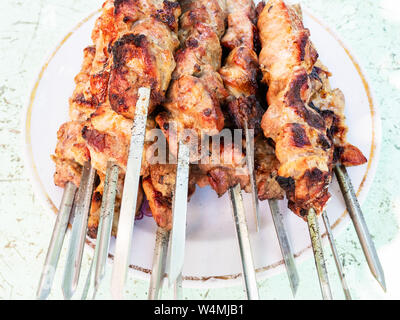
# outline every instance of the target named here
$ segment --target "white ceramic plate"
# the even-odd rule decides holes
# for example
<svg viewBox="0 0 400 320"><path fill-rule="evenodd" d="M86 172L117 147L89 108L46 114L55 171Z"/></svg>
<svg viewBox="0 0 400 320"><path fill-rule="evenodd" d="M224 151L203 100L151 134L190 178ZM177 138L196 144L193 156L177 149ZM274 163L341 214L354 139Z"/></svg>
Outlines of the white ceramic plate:
<svg viewBox="0 0 400 320"><path fill-rule="evenodd" d="M32 90L25 121L26 152L27 167L30 171L35 191L49 210L56 211L62 197L62 189L55 187L53 181L54 165L50 158L56 146L56 133L61 124L68 120L68 100L74 89L74 76L78 73L82 60L82 51L90 42L90 34L98 13L95 13L78 25L72 32L67 35L45 63ZM227 195L219 199L210 188L198 189L191 200L188 208L187 237L184 268L185 286L192 287L210 287L230 285L241 277L240 259L229 200ZM379 151L380 133L380 122L366 81L355 60L342 43L333 33L306 11L304 15L305 24L311 31L313 41L324 64L328 66L333 75L331 79L332 86L342 88L347 101L346 116L350 131L348 137L349 141L359 147L370 160L366 165L348 169L361 201L365 198L374 176ZM247 211L254 259L259 279L284 270L281 254L267 202L261 203L261 232L255 233L250 196L244 195L245 205ZM155 239L156 225L152 218L145 217L143 220L137 221L133 238L132 269L139 278L149 278ZM290 234L297 260L310 255L310 241L306 223L285 209L287 230ZM345 226L348 221L344 203L335 180L330 189L332 197L328 207L328 212L335 231ZM110 252L113 253L115 242L113 238ZM281 201L281 206L286 209L286 201Z"/></svg>

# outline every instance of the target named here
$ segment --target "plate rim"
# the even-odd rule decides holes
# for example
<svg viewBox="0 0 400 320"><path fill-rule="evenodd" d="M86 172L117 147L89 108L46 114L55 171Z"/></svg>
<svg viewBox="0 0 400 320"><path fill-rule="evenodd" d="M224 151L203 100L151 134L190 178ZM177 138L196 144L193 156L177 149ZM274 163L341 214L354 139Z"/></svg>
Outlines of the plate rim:
<svg viewBox="0 0 400 320"><path fill-rule="evenodd" d="M72 35L86 23L102 11L99 8L80 21L67 33L56 42L57 44L54 48L49 50L35 73L38 76L33 79L26 101L23 115L22 128L24 164L25 170L33 187L33 192L39 199L46 211L52 211L54 219L57 214L58 209L47 193L41 180L37 170L33 155L30 132L31 130L31 117L36 95L39 85L48 66L58 52ZM310 9L303 6L303 12L328 32L338 43L342 47L354 66L361 81L368 100L372 123L372 129L371 148L369 154L368 161L363 178L356 193L359 199L360 205L364 202L369 190L372 185L379 162L382 136L381 129L382 124L379 110L375 102L374 94L370 85L371 81L355 57L347 43L341 39L331 27L320 19L315 16ZM224 287L235 284L243 278L241 273L219 276L204 276L200 277L192 276L183 276L185 284L191 283L186 287L204 287L204 283L213 283L212 287ZM269 277L284 270L284 262L283 259L272 264L262 267L256 269L256 273L259 280ZM332 230L336 233L340 233L347 225L350 219L346 209L332 225ZM152 270L134 265L130 265L130 269L139 279L148 280ZM295 253L296 262L300 263L311 256L311 244ZM94 241L87 237L86 244L93 250L94 248ZM326 231L322 235L324 246L328 240ZM109 259L113 262L113 256L109 254ZM366 193L361 197L358 196L362 193Z"/></svg>

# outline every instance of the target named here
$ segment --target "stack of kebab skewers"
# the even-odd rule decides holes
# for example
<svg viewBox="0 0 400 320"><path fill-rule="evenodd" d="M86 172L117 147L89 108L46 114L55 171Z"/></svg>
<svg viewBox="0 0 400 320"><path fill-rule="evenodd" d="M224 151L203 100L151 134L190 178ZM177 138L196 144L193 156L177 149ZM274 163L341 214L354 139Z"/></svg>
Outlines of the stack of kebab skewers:
<svg viewBox="0 0 400 320"><path fill-rule="evenodd" d="M170 152L178 156L178 164L173 214L173 225L170 245L169 276L170 282L178 281L182 271L184 251L186 216L186 193L188 182L187 178L190 163L199 161L197 168L206 176L211 187L221 196L228 191L232 200L235 221L245 221L243 206L240 189L254 190L256 198L257 193L250 183L251 178L245 164L245 156L235 144L224 142L217 151L213 149L204 156L197 143L184 142L180 136L186 128L195 132L197 137L212 136L220 133L226 123L221 107L226 104L235 105L238 110L242 104L258 104L255 96L257 89L256 85L258 69L256 54L252 51L253 45L246 42L244 48L233 53L233 58L229 57L227 66L221 70L222 47L219 40L224 34L225 20L233 20L221 43L233 43L235 20L241 9L252 10L255 17L254 4L248 1L248 8L236 8L236 4L232 1L182 1L182 14L180 28L180 38L182 45L176 56L177 65L169 91L167 103L163 106L168 110L157 115L156 120L168 140ZM263 198L282 196L282 191L277 183L270 177L272 168L269 164L260 167L260 183ZM241 250L243 268L254 269L251 253L250 243L247 236L248 232L246 223L236 223L238 233L242 247L247 246L246 250ZM254 277L245 280L248 296L258 297L257 285ZM243 65L238 65L246 76L240 80L229 74L239 61L231 61L242 58ZM213 157L216 151L221 161L218 165L204 159L208 157ZM260 122L262 113L261 109L254 117L247 116L252 121ZM252 43L255 25L250 22L249 38ZM265 158L274 159L273 152L261 155ZM245 61L247 51L251 52L252 61ZM186 153L179 153L184 148L190 150ZM222 160L226 158L232 160L228 163ZM267 184L275 184L271 189ZM231 86L227 85L230 76ZM177 199L181 194L182 198Z"/></svg>
<svg viewBox="0 0 400 320"><path fill-rule="evenodd" d="M260 17L258 24L263 49L259 56L264 82L269 85L267 99L272 108L265 113L261 126L266 137L270 140L276 151L279 164L277 170L276 180L285 191L289 202L289 207L299 216L308 221L316 258L316 265L320 277L321 287L324 298L331 297L320 241L316 215L321 214L330 196L327 189L331 181L334 165L340 163L342 167L360 165L367 161L359 150L346 141L347 128L344 123L344 98L340 90L330 88L328 77L331 75L318 59L318 55L309 39L309 31L303 27L301 12L299 6L288 6L282 1L270 1L266 10L263 4L259 7ZM251 73L242 72L251 70L254 55L247 49L233 50L227 60L227 65L221 72L230 95L227 100L229 113L239 127L248 127L250 115L256 115L260 113L257 103L245 98L249 91L237 89L246 80L251 78ZM379 281L384 285L383 276L374 246L370 240L365 222L361 228L359 224L362 218L358 209L358 218L351 214L362 244L367 239L368 244L363 248L372 271ZM235 3L231 5L231 13L235 13L236 8L249 8L249 3ZM259 140L255 150L265 148L267 141ZM342 190L344 194L349 210L355 211L353 206L348 204L349 195ZM238 53L247 51L247 59L240 60ZM340 263L336 254L337 269L341 273ZM247 23L242 23L238 29L244 29ZM246 37L242 37L237 43L241 45ZM245 22L246 14L238 15ZM231 21L240 20L232 14ZM251 15L247 12L247 21L251 21ZM335 253L333 238L330 238L332 247ZM343 278L342 283L347 296L345 283ZM275 170L269 170L270 178ZM234 82L240 78L239 86ZM269 15L275 6L274 14ZM250 117L254 124L258 122ZM227 37L233 37L228 32Z"/></svg>
<svg viewBox="0 0 400 320"><path fill-rule="evenodd" d="M288 275L289 282L294 296L296 293L299 281L289 240L282 219L277 200L283 198L283 192L276 179L279 163L275 156L273 148L269 145L267 140L262 134L260 123L262 116L265 111L261 106L262 99L258 84L260 72L256 50L259 45L258 33L255 25L256 21L256 12L253 0L243 0L239 1L227 0L228 17L227 21L228 29L222 40L222 44L229 52L224 66L220 70L225 86L230 94L226 105L226 109L236 128L243 129L245 134L247 163L249 168L251 192L255 211L257 230L259 217L258 208L258 200L269 200L270 208ZM256 138L251 144L250 129ZM254 160L255 167L252 165Z"/></svg>
<svg viewBox="0 0 400 320"><path fill-rule="evenodd" d="M180 11L176 3L166 1L150 6L141 7L154 11L145 13L129 1L107 1L93 33L95 46L85 49L85 60L81 73L76 77L77 87L71 100L71 118L75 121L65 124L60 130L55 159L57 166L55 177L56 185L63 186L72 182L78 186L81 168L89 159L97 170L100 180L93 198L89 224L90 235L94 236L99 217L99 208L106 170L110 159L121 169L117 199L121 198L124 171L127 161L132 120L139 86L148 85L153 89L150 101L150 111L162 101L174 66L174 62L169 58L170 65L157 61L156 50L147 49L147 37L152 37L161 30L158 44L172 52L178 47L172 30L177 31L176 24ZM250 42L245 39L235 42L235 19L254 17L252 13L241 14L239 8L228 2L228 30L223 41L224 45L233 50L227 60L227 64L221 71L227 91L223 88L221 79L216 72L220 65L221 51L218 40L224 33L224 1L181 1L184 13L181 19L180 39L183 46L176 56L177 66L165 106L168 112L159 113L156 119L171 145L171 136L168 127L172 119L183 127L202 129L207 128L209 134L219 133L224 124L219 104L227 102L229 112L238 127L243 127L245 121L256 129L261 110L254 95L256 89L235 84L235 72L241 70L246 73L247 69L257 73L255 66L257 61ZM176 166L172 165L146 165L145 156L142 170L143 184L154 216L158 224L168 230L171 226L171 208ZM282 193L274 178L278 163L264 138L256 137L256 155L257 173L265 173L257 176L260 198L280 198ZM248 189L249 177L241 175L238 180L224 179L220 177L231 177L232 166L191 166L191 193L195 182L202 186L207 179L219 195L239 182L243 188ZM322 66L313 68L309 78L314 86L313 102L323 110L331 108L326 98L337 101L337 92L331 93L327 79L328 72ZM345 144L344 131L336 130L335 141L340 159L354 159L354 148ZM145 56L145 61L154 63L138 76L136 59L138 53ZM277 180L283 187L287 186L288 177L281 175ZM151 118L147 124L150 129L156 125ZM331 121L343 123L343 115ZM228 152L236 153L235 146L229 146ZM166 21L170 30L160 26ZM160 177L168 177L166 184L161 181ZM248 53L252 60L242 59ZM261 158L270 160L267 165ZM178 145L177 136L172 138ZM343 108L343 102L338 108Z"/></svg>
<svg viewBox="0 0 400 320"><path fill-rule="evenodd" d="M174 50L179 46L175 35L180 8L176 2L162 1L151 3L131 1L107 1L103 6L103 13L97 21L92 36L95 45L85 49L82 69L76 78L76 88L70 101L70 116L72 120L61 127L58 133L58 141L54 160L56 164L55 183L61 187L66 187L72 201L77 186L86 191L86 208L91 208L88 223L88 232L91 237L96 237L100 221L100 203L108 199L102 195L108 181L118 186L115 206L112 200L112 208L115 213L112 233L116 235L116 230L124 185L124 174L127 166L131 133L135 111L134 105L138 100L138 88L146 86L151 88L151 95L149 113L163 101L175 63L172 59ZM207 119L212 119L213 115L207 114L210 109L216 109L217 130L210 129L209 133L217 133L224 125L223 117L217 101L226 95L221 79L216 71L220 66L222 51L219 46L219 39L224 33L224 12L217 2L205 2L206 8L193 2L194 7L186 11L187 30L193 39L198 35L201 45L192 52L181 50L182 63L177 64L183 69L191 66L197 68L196 59L203 59L202 55L208 55L208 59L214 59L213 66L207 65L204 69L204 77L199 81L183 70L181 80L177 67L173 77L188 86L196 82L200 90L208 94L205 114ZM176 166L169 164L149 164L144 153L141 174L143 178L143 186L154 217L159 226L168 230L171 228L171 208ZM70 258L67 264L63 287L66 298L72 297L78 279L82 249L79 255L75 253L85 242L70 244ZM205 172L219 171L221 169L207 166L203 171L194 167L191 181L195 181L202 186L206 185L208 180ZM90 206L87 199L94 181L94 168L98 178ZM91 181L85 180L83 187L80 182L81 172L91 172ZM218 55L217 59L209 55L207 45L214 45ZM139 209L143 196L139 187L136 211ZM195 26L193 33L189 30L196 19L205 20ZM154 119L150 118L147 124L148 130L155 127ZM83 218L79 230L85 230L85 218ZM38 296L45 296L48 292L39 291ZM113 172L114 176L107 179L108 172ZM71 264L75 264L73 276L71 273ZM181 39L185 39L184 31L181 31ZM221 16L214 20L214 13ZM222 91L216 95L215 88ZM187 99L191 96L180 94ZM113 188L107 188L111 194ZM185 54L192 55L185 59ZM157 121L162 121L160 115ZM74 221L74 228L78 225Z"/></svg>
<svg viewBox="0 0 400 320"><path fill-rule="evenodd" d="M222 52L220 41L225 32L226 5L225 1L209 0L202 0L196 1L189 0L181 2L183 12L180 21L180 32L181 48L176 56L177 65L169 91L167 102L163 105L167 111L157 115L156 120L167 139L170 151L177 157L178 161L174 196L173 214L173 224L169 249L168 275L170 283L175 283L179 289L184 260L188 180L190 163L200 162L198 168L208 176L211 185L220 195L237 184L244 186L248 183L248 174L235 174L239 165L244 166L243 161L234 161L244 157L233 143L224 143L220 149L216 150L219 159L226 158L233 160L230 164L219 163L215 165L210 161L208 152L204 153L197 142L219 134L224 127L225 121L221 106L229 95L218 72L221 66ZM258 298L258 292L255 284L253 288L254 295ZM248 251L251 255L250 244L247 240Z"/></svg>

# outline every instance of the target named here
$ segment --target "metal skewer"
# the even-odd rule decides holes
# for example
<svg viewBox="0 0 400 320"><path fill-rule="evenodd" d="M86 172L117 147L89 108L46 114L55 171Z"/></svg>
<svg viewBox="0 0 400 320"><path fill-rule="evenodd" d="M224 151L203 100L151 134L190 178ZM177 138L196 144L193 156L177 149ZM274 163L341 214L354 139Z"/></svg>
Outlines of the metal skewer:
<svg viewBox="0 0 400 320"><path fill-rule="evenodd" d="M251 191L253 211L255 218L256 231L259 232L260 226L259 203L258 198L258 194L254 166L254 137L251 137L250 132L248 128L247 121L245 124L246 147L246 156L247 164L249 171Z"/></svg>
<svg viewBox="0 0 400 320"><path fill-rule="evenodd" d="M94 168L91 165L89 161L84 164L80 185L74 207L74 215L69 247L62 286L64 296L67 300L71 299L77 287L79 279L82 259L86 236L88 219L91 203L95 177L96 173Z"/></svg>
<svg viewBox="0 0 400 320"><path fill-rule="evenodd" d="M162 285L162 281L165 273L166 259L167 255L170 232L158 227L156 235L156 241L153 258L153 263L148 296L148 300L159 300L161 295L160 296L160 292Z"/></svg>
<svg viewBox="0 0 400 320"><path fill-rule="evenodd" d="M181 275L183 269L186 231L186 217L187 209L188 191L189 169L190 156L188 145L180 139L178 148L178 159L175 190L173 201L173 221L172 226L168 260L168 271L169 285L177 281L177 280Z"/></svg>
<svg viewBox="0 0 400 320"><path fill-rule="evenodd" d="M238 240L242 266L244 282L247 295L249 300L259 300L259 295L252 253L249 235L245 213L243 203L240 185L239 184L234 187L229 189L229 193L231 201L232 207L232 211L235 224L236 232Z"/></svg>
<svg viewBox="0 0 400 320"><path fill-rule="evenodd" d="M94 264L95 272L94 288L93 299L94 299L98 290L101 281L104 277L110 242L114 213L119 171L119 167L113 162L109 162L108 165L104 188L103 199L100 218L100 226L98 234L98 242L96 245L97 256Z"/></svg>
<svg viewBox="0 0 400 320"><path fill-rule="evenodd" d="M45 300L50 293L54 277L61 251L68 225L75 195L77 188L72 182L68 182L65 188L60 207L55 224L46 257L37 292L37 299Z"/></svg>
<svg viewBox="0 0 400 320"><path fill-rule="evenodd" d="M322 296L324 300L332 300L332 295L327 272L322 246L320 233L316 213L314 209L310 209L308 212L307 218L310 236L314 255L315 263L319 279L321 290Z"/></svg>
<svg viewBox="0 0 400 320"><path fill-rule="evenodd" d="M299 278L294 258L293 250L291 245L283 222L283 218L281 213L279 209L278 200L269 200L269 205L280 247L284 261L287 273L293 296L295 296L298 288L299 282Z"/></svg>
<svg viewBox="0 0 400 320"><path fill-rule="evenodd" d="M371 272L386 293L386 286L384 274L375 246L372 240L366 223L359 203L357 198L349 176L344 165L336 165L334 170L345 201L347 209L352 220L362 248Z"/></svg>
<svg viewBox="0 0 400 320"><path fill-rule="evenodd" d="M94 256L87 278L82 297L83 301L86 298L92 282L93 273L93 269L95 270L94 279L94 287L92 299L95 299L100 283L104 276L106 263L108 255L109 246L113 221L118 179L119 168L113 161L109 161L107 165L106 177L105 177L103 197L101 206L99 226L98 227L97 238Z"/></svg>
<svg viewBox="0 0 400 320"><path fill-rule="evenodd" d="M131 246L135 215L135 211L137 204L137 198L144 143L149 102L150 98L150 89L146 88L139 88L138 93L138 100L136 105L135 116L133 126L125 178L118 228L118 233L116 241L115 257L112 275L111 289L112 295L114 299L122 299L131 252Z"/></svg>
<svg viewBox="0 0 400 320"><path fill-rule="evenodd" d="M327 233L331 248L334 258L338 273L341 280L342 287L346 298L348 300L352 300L348 285L345 276L340 259L339 255L338 254L333 235L332 228L331 230L329 219L327 214L326 211L323 211L322 216Z"/></svg>

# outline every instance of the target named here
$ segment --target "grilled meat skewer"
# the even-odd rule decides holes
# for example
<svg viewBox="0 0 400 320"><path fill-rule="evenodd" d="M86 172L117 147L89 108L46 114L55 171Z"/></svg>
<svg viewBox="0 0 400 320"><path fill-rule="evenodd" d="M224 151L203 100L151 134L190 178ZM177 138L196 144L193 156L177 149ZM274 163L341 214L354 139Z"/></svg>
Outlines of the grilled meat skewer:
<svg viewBox="0 0 400 320"><path fill-rule="evenodd" d="M332 177L332 171L335 158L335 141L341 141L342 145L346 128L343 122L343 110L329 110L328 103L325 112L313 107L312 101L316 83L321 80L317 78L318 68L317 61L318 55L310 39L309 29L305 29L297 7L288 6L281 0L270 0L262 11L258 20L258 25L262 47L259 60L263 74L263 80L269 87L267 95L269 107L263 117L261 125L265 136L274 140L275 144L276 155L280 163L277 180L288 196L290 209L298 215L305 218L309 209L314 208L319 215L329 198L328 187ZM346 143L342 154L350 158L355 159L354 164L363 164L366 160L357 148Z"/></svg>

